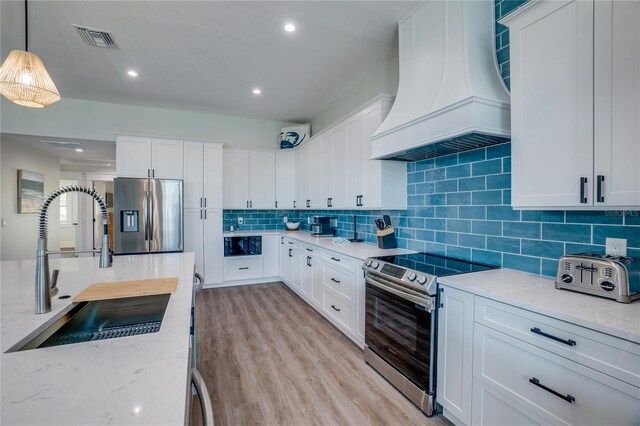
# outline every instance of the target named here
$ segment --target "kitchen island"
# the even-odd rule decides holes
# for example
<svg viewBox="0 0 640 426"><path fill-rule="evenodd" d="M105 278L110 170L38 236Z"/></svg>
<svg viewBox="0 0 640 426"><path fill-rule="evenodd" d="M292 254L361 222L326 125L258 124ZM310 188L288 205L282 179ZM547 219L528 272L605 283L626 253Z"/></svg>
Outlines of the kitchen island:
<svg viewBox="0 0 640 426"><path fill-rule="evenodd" d="M187 405L187 387L190 381L189 360L190 318L194 253L114 256L112 268L99 269L97 258L50 259L51 270L60 269L58 282L59 294L52 299L52 312L34 315L34 289L35 261L0 261L0 288L1 302L0 325L1 424L68 424L154 424L184 424ZM156 333L6 353L7 349L73 306L72 298L58 299L62 295L74 296L93 283L154 278L179 277L176 292L171 295L160 330Z"/></svg>

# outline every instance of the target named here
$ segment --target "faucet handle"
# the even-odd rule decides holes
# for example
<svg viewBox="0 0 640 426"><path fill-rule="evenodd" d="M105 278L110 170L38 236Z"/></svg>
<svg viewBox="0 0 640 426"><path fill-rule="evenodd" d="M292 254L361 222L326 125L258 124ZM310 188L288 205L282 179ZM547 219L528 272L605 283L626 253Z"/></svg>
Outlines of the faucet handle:
<svg viewBox="0 0 640 426"><path fill-rule="evenodd" d="M54 269L52 273L50 284L50 290L51 296L54 296L58 294L57 282L59 274L59 270L58 269Z"/></svg>

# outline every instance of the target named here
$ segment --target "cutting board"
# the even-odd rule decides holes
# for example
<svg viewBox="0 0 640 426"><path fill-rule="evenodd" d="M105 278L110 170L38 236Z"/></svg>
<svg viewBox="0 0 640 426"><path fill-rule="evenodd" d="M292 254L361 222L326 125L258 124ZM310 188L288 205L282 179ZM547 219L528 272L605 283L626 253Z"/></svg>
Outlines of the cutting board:
<svg viewBox="0 0 640 426"><path fill-rule="evenodd" d="M123 298L141 296L170 293L175 292L179 280L176 276L171 278L163 278L140 280L94 283L73 298L74 302Z"/></svg>

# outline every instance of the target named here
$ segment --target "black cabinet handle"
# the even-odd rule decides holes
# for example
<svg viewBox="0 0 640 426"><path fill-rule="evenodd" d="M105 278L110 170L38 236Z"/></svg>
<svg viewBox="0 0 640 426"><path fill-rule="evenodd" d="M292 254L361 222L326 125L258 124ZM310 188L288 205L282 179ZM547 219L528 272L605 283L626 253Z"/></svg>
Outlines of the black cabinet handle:
<svg viewBox="0 0 640 426"><path fill-rule="evenodd" d="M331 257L331 261L332 260L339 262L340 260L340 259L333 257Z"/></svg>
<svg viewBox="0 0 640 426"><path fill-rule="evenodd" d="M284 237L281 237L281 244L284 244L284 239L283 241Z"/></svg>
<svg viewBox="0 0 640 426"><path fill-rule="evenodd" d="M307 251L312 252L313 252L313 250L309 248L306 248Z"/></svg>
<svg viewBox="0 0 640 426"><path fill-rule="evenodd" d="M604 192L603 188L603 184L605 179L605 175L598 175L597 178L597 202L601 202L601 203L605 201L603 193Z"/></svg>
<svg viewBox="0 0 640 426"><path fill-rule="evenodd" d="M587 177L581 177L580 180L580 203L587 203L586 190L586 185L588 181Z"/></svg>
<svg viewBox="0 0 640 426"><path fill-rule="evenodd" d="M204 219L207 219L207 212L208 211L204 210Z"/></svg>
<svg viewBox="0 0 640 426"><path fill-rule="evenodd" d="M275 208L278 208L278 201L275 201Z"/></svg>
<svg viewBox="0 0 640 426"><path fill-rule="evenodd" d="M288 244L292 244L290 245L295 244L293 242L289 241Z"/></svg>
<svg viewBox="0 0 640 426"><path fill-rule="evenodd" d="M206 209L207 205L207 199L205 196L204 201L204 206Z"/></svg>
<svg viewBox="0 0 640 426"><path fill-rule="evenodd" d="M563 339L544 332L539 329L538 327L535 327L530 329L531 332L556 341L565 344L569 346L574 346L576 345L576 341L569 339Z"/></svg>
<svg viewBox="0 0 640 426"><path fill-rule="evenodd" d="M331 280L332 281L338 284L342 281L336 279L332 277Z"/></svg>
<svg viewBox="0 0 640 426"><path fill-rule="evenodd" d="M247 199L246 204L247 209L249 206L249 202Z"/></svg>
<svg viewBox="0 0 640 426"><path fill-rule="evenodd" d="M203 206L203 199L201 196L200 201L200 208L204 207Z"/></svg>
<svg viewBox="0 0 640 426"><path fill-rule="evenodd" d="M565 395L562 394L540 383L540 382L537 378L533 377L529 380L529 382L542 389L570 403L571 403L575 402L575 398L569 394Z"/></svg>
<svg viewBox="0 0 640 426"><path fill-rule="evenodd" d="M250 268L248 267L239 267L239 270L247 270Z"/></svg>
<svg viewBox="0 0 640 426"><path fill-rule="evenodd" d="M331 309L332 307L335 311L339 312L342 311L338 308L334 306L336 305L331 305Z"/></svg>
<svg viewBox="0 0 640 426"><path fill-rule="evenodd" d="M306 207L309 208L310 208L310 200L306 200Z"/></svg>
<svg viewBox="0 0 640 426"><path fill-rule="evenodd" d="M289 257L292 257L292 250L290 247L289 252Z"/></svg>
<svg viewBox="0 0 640 426"><path fill-rule="evenodd" d="M252 200L250 200L249 204L250 202L250 208L252 208Z"/></svg>
<svg viewBox="0 0 640 426"><path fill-rule="evenodd" d="M293 201L293 207L295 210L296 206L296 201Z"/></svg>
<svg viewBox="0 0 640 426"><path fill-rule="evenodd" d="M312 266L310 262L311 262L311 257L309 256L307 256L307 266L311 267Z"/></svg>
<svg viewBox="0 0 640 426"><path fill-rule="evenodd" d="M152 169L152 177L155 178L155 169Z"/></svg>

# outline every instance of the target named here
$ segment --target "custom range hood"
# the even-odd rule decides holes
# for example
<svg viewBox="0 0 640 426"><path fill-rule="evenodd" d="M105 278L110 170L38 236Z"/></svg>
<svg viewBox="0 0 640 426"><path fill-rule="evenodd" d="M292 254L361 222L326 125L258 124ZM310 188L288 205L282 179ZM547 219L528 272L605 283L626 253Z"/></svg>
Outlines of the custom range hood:
<svg viewBox="0 0 640 426"><path fill-rule="evenodd" d="M494 51L493 27L494 23L493 2L489 0L463 1L431 1L426 2L399 24L399 87L395 101L387 117L371 138L372 159L415 161L504 142L510 140L510 99L498 73Z"/></svg>

